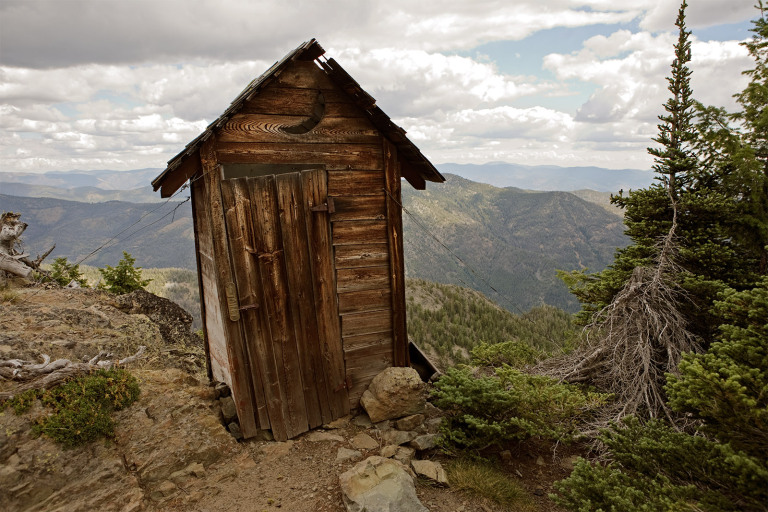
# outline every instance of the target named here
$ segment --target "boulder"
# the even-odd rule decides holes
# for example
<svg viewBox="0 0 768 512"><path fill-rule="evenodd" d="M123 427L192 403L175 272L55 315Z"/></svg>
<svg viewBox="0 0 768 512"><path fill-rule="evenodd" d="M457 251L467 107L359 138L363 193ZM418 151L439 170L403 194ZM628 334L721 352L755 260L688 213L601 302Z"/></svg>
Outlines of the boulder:
<svg viewBox="0 0 768 512"><path fill-rule="evenodd" d="M394 459L406 465L409 465L415 454L415 449L409 447L394 445L387 445L381 449L381 456Z"/></svg>
<svg viewBox="0 0 768 512"><path fill-rule="evenodd" d="M422 505L417 496L413 479L402 464L394 460L378 456L372 456L356 465L351 469L341 475L339 479L344 503L348 512L428 512L427 508Z"/></svg>
<svg viewBox="0 0 768 512"><path fill-rule="evenodd" d="M230 395L219 400L221 408L222 415L224 419L224 423L228 424L237 419L237 413L235 404L233 399Z"/></svg>
<svg viewBox="0 0 768 512"><path fill-rule="evenodd" d="M390 367L378 374L372 381L369 387L363 394L361 398L361 404L366 411L371 421L375 423L390 419L416 414L423 412L426 401L426 387L415 370L411 368L397 367Z"/></svg>

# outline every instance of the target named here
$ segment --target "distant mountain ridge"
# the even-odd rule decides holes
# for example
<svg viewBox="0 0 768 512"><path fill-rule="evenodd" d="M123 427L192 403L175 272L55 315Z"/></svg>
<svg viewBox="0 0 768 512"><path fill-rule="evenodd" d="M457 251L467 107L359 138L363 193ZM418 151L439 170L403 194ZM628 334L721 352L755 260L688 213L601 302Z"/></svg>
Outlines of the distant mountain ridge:
<svg viewBox="0 0 768 512"><path fill-rule="evenodd" d="M149 203L135 203L115 201L87 203L48 198L33 198L12 196L0 194L0 211L13 211L21 214L28 227L23 236L25 251L34 254L43 252L55 244L56 248L47 261L51 262L55 257L64 256L71 262L78 261L124 230L118 241L111 243L86 260L87 264L102 267L106 264L115 266L122 256L122 250L131 253L136 259L136 265L144 267L175 267L195 269L196 265L193 230L190 203L169 202L165 204ZM139 219L143 220L133 226Z"/></svg>
<svg viewBox="0 0 768 512"><path fill-rule="evenodd" d="M53 187L69 189L79 187L93 187L105 190L129 190L148 186L151 182L163 170L158 168L146 168L126 171L105 170L76 171L53 171L42 173L0 172L0 182L25 184L30 185ZM0 185L0 193L10 194L5 190Z"/></svg>
<svg viewBox="0 0 768 512"><path fill-rule="evenodd" d="M616 193L621 189L635 189L647 186L652 183L654 174L650 171L631 169L609 169L591 166L575 167L524 165L505 162L493 162L482 164L462 164L448 163L436 165L442 173L457 174L469 180L501 187L514 187L529 190L562 191L574 191L582 189ZM0 172L0 193L17 195L3 189L4 183L15 183L71 189L78 187L94 187L105 190L126 190L147 187L156 176L160 174L162 168L148 168L128 171L99 170L93 171L54 171L43 173Z"/></svg>
<svg viewBox="0 0 768 512"><path fill-rule="evenodd" d="M44 197L90 203L112 201L124 201L138 203L159 202L166 201L159 194L154 192L150 184L143 187L125 190L106 189L90 186L81 186L68 188L22 183L6 182L0 181L0 193L8 195L24 197Z"/></svg>
<svg viewBox="0 0 768 512"><path fill-rule="evenodd" d="M615 249L626 244L621 217L603 207L583 200L568 192L537 192L508 187L502 189L446 173L447 183L429 185L425 192L403 186L405 260L407 276L476 289L510 311L519 313L541 304L550 304L573 312L579 306L556 275L556 269L569 270L586 267L595 272L611 263ZM38 198L0 195L0 210L20 212L29 226L24 237L29 252L40 254L56 242L57 248L50 257L65 256L71 261L77 261L126 228L118 243L112 243L87 260L88 265L116 265L125 249L134 256L139 266L195 268L194 240L189 202L179 206L174 200L166 204L116 201L85 203L52 198ZM131 191L104 191L104 198ZM59 193L79 192L76 187L65 191ZM598 194L604 202L606 193ZM140 224L129 227L141 218Z"/></svg>
<svg viewBox="0 0 768 512"><path fill-rule="evenodd" d="M577 302L556 275L556 269L569 271L586 267L593 271L600 270L612 262L615 250L628 244L621 217L568 192L534 192L511 188L499 188L447 174L445 184L431 185L424 192L403 187L405 259L407 275L441 283L460 285L478 290L510 311L521 312L541 304L550 304L572 312L578 309Z"/></svg>
<svg viewBox="0 0 768 512"><path fill-rule="evenodd" d="M609 169L591 166L577 167L564 167L549 165L534 166L500 162L492 162L483 164L463 164L447 163L436 166L443 173L453 173L473 181L489 184L498 187L515 187L528 190L553 191L574 191L582 189L616 193L620 190L636 189L646 187L652 183L654 174L650 171L631 169Z"/></svg>

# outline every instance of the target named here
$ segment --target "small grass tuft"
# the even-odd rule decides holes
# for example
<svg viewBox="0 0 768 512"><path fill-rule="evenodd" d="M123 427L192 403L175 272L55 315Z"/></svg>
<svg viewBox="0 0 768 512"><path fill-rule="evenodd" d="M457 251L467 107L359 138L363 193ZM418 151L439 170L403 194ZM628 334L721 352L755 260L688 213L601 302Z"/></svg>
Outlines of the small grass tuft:
<svg viewBox="0 0 768 512"><path fill-rule="evenodd" d="M514 507L514 510L525 511L534 510L533 503L527 492L519 485L507 477L504 473L493 467L489 463L462 458L454 460L447 465L449 483L451 487L474 496L486 498L506 507Z"/></svg>
<svg viewBox="0 0 768 512"><path fill-rule="evenodd" d="M9 288L0 288L0 303L12 305L18 303L20 299L19 293Z"/></svg>

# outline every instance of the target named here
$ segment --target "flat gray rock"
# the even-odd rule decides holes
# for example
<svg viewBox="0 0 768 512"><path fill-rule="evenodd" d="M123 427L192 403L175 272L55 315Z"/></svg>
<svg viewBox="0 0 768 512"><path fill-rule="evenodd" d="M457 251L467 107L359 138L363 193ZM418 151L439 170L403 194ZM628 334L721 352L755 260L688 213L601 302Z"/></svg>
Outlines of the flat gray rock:
<svg viewBox="0 0 768 512"><path fill-rule="evenodd" d="M413 479L402 464L394 460L378 456L372 456L356 465L339 477L343 500L348 512L430 512L418 499Z"/></svg>

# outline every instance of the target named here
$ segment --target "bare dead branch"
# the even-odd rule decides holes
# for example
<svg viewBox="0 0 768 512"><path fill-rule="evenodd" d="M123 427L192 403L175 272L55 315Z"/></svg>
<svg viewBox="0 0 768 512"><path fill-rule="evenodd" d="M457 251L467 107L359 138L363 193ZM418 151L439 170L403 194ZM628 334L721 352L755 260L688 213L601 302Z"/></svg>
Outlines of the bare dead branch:
<svg viewBox="0 0 768 512"><path fill-rule="evenodd" d="M35 363L16 359L0 361L0 380L10 380L22 383L11 392L0 392L0 402L11 399L17 394L32 389L46 390L56 386L74 377L86 374L98 369L109 369L116 365L122 365L134 362L145 354L146 347L141 345L136 354L117 361L103 359L112 355L103 350L86 363L74 363L67 359L58 359L51 362L49 356L44 354L42 363Z"/></svg>

